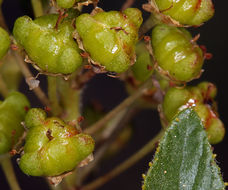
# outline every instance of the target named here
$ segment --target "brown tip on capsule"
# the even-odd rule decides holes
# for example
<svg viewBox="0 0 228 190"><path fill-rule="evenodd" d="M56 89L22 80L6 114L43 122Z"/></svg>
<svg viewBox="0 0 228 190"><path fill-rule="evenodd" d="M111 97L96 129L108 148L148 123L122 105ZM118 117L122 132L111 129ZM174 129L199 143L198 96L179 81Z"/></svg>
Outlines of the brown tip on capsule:
<svg viewBox="0 0 228 190"><path fill-rule="evenodd" d="M149 42L151 38L149 37L151 36L144 36L144 40L145 42Z"/></svg>
<svg viewBox="0 0 228 190"><path fill-rule="evenodd" d="M19 49L19 47L15 44L11 44L10 48L15 51Z"/></svg>
<svg viewBox="0 0 228 190"><path fill-rule="evenodd" d="M46 112L50 112L51 110L51 108L47 106L45 106L44 109Z"/></svg>
<svg viewBox="0 0 228 190"><path fill-rule="evenodd" d="M24 109L27 113L29 109L29 107L27 106L25 106Z"/></svg>
<svg viewBox="0 0 228 190"><path fill-rule="evenodd" d="M83 116L79 116L77 119L77 122L80 123L83 121L84 121L84 117Z"/></svg>
<svg viewBox="0 0 228 190"><path fill-rule="evenodd" d="M80 53L81 57L86 58L90 57L89 56L89 53L85 52L82 52Z"/></svg>
<svg viewBox="0 0 228 190"><path fill-rule="evenodd" d="M92 66L90 65L84 65L84 69L89 69L87 70L92 69Z"/></svg>
<svg viewBox="0 0 228 190"><path fill-rule="evenodd" d="M212 58L213 56L213 54L207 52L207 50L206 46L202 45L199 46L203 52L204 58L208 60Z"/></svg>
<svg viewBox="0 0 228 190"><path fill-rule="evenodd" d="M13 156L17 154L17 151L14 149L13 149L9 152L11 156Z"/></svg>
<svg viewBox="0 0 228 190"><path fill-rule="evenodd" d="M212 59L213 55L212 53L205 53L204 56L204 58L208 60Z"/></svg>
<svg viewBox="0 0 228 190"><path fill-rule="evenodd" d="M151 65L147 65L147 70L152 70L152 66Z"/></svg>

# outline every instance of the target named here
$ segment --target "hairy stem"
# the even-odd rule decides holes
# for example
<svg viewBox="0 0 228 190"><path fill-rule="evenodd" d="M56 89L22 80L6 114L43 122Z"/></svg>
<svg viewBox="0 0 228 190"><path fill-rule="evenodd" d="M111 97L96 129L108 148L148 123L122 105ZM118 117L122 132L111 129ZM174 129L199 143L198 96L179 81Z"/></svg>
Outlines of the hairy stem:
<svg viewBox="0 0 228 190"><path fill-rule="evenodd" d="M43 9L41 0L31 0L31 2L34 14L35 17L38 17L43 15Z"/></svg>
<svg viewBox="0 0 228 190"><path fill-rule="evenodd" d="M4 97L6 97L8 93L8 89L7 86L4 81L0 73L0 94Z"/></svg>
<svg viewBox="0 0 228 190"><path fill-rule="evenodd" d="M59 101L57 93L57 79L56 77L48 76L48 96L50 101L51 107L51 112L52 112L54 116L58 116L61 112L62 110L60 104L59 106Z"/></svg>
<svg viewBox="0 0 228 190"><path fill-rule="evenodd" d="M18 64L21 69L22 73L23 74L25 78L32 78L30 77L34 78L31 72L25 63L22 57L18 52L12 51L14 52L12 52L15 57L15 60L16 58ZM36 95L39 99L43 105L47 106L51 105L50 104L49 100L46 95L42 90L40 87L36 87L38 88L34 88L33 90Z"/></svg>
<svg viewBox="0 0 228 190"><path fill-rule="evenodd" d="M132 95L126 99L124 101L111 111L104 117L100 120L84 131L84 132L89 134L93 134L103 127L106 123L114 117L125 108L129 106L135 102L145 91L153 85L151 78L149 79Z"/></svg>
<svg viewBox="0 0 228 190"><path fill-rule="evenodd" d="M82 190L90 190L95 189L103 185L118 175L132 166L149 153L155 148L156 144L163 135L164 134L164 130L161 130L158 134L141 149L129 158L115 168L111 171L103 176L84 186L83 185Z"/></svg>
<svg viewBox="0 0 228 190"><path fill-rule="evenodd" d="M15 175L13 167L11 162L10 157L5 157L2 161L1 159L1 164L3 171L4 172L7 179L9 185L11 189L12 190L21 190L16 178L16 175Z"/></svg>

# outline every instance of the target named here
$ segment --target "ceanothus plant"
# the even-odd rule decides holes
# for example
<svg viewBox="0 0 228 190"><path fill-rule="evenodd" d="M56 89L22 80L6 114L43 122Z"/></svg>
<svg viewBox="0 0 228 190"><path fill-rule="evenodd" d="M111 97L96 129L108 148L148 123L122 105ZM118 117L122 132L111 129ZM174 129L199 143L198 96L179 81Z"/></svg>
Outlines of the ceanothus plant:
<svg viewBox="0 0 228 190"><path fill-rule="evenodd" d="M224 190L227 184L223 181L220 169L215 159L211 146L219 143L225 138L225 126L218 114L218 107L216 102L217 88L213 83L206 81L200 82L196 85L187 83L200 77L203 72L205 59L211 59L211 54L206 52L205 46L198 45L199 34L194 37L189 31L188 27L199 27L214 16L214 6L211 0L183 0L179 1L165 0L150 0L140 8L133 8L134 0L127 0L120 11L114 10L106 11L99 7L99 0L31 0L35 18L25 15L16 19L11 32L8 27L0 10L0 160L3 171L12 190L20 190L21 183L17 181L11 161L12 157L17 156L17 165L23 173L27 175L27 181L34 177L45 178L51 190L88 190L97 189L116 176L127 169L156 148L155 156L149 164L149 168L138 182L142 184L142 190ZM134 131L130 123L139 111L146 108L157 110L160 116L161 126L160 132L156 135L144 146L132 156L103 176L88 182L89 177L106 161L110 162L130 140ZM101 73L120 81L124 84L129 95L124 101L107 113L102 104L98 100L90 99L88 105L82 102L84 91L92 78ZM33 106L34 102L25 96L30 93L20 91L20 84L23 77L29 88L38 99L43 106ZM46 82L38 80L40 75L44 75ZM146 20L143 14L146 10L150 15ZM43 90L41 86L47 86L47 92ZM92 11L84 11L88 6ZM0 9L4 2L0 0ZM108 98L112 100L114 95Z"/></svg>

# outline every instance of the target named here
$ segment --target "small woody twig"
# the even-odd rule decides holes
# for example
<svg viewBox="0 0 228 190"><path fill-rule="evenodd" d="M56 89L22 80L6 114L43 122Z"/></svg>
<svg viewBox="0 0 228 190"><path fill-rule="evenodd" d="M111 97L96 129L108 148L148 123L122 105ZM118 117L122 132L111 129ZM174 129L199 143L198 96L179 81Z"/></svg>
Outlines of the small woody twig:
<svg viewBox="0 0 228 190"><path fill-rule="evenodd" d="M21 69L23 76L24 74L25 79L28 78L34 78L31 72L25 63L23 59L18 52L14 51L12 52L15 57L15 58L17 61L17 62ZM39 99L43 105L48 106L50 106L50 104L49 100L46 95L39 86L33 89L33 90L36 95Z"/></svg>

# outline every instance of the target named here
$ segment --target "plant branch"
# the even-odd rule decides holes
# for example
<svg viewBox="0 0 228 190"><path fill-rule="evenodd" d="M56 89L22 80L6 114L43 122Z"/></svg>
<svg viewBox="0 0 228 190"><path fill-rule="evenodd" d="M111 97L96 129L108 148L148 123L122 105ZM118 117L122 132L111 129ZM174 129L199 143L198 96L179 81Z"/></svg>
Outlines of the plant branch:
<svg viewBox="0 0 228 190"><path fill-rule="evenodd" d="M31 0L31 2L34 14L35 17L38 17L43 15L43 9L41 0Z"/></svg>
<svg viewBox="0 0 228 190"><path fill-rule="evenodd" d="M16 178L16 175L15 175L13 167L9 156L5 157L2 161L1 159L1 164L3 171L4 172L7 179L9 185L11 189L12 190L21 190Z"/></svg>
<svg viewBox="0 0 228 190"><path fill-rule="evenodd" d="M154 138L141 149L129 158L115 168L111 171L103 176L84 186L83 185L82 190L90 190L95 189L103 185L124 171L132 166L149 153L155 148L156 144L160 139L163 136L164 132L162 129Z"/></svg>
<svg viewBox="0 0 228 190"><path fill-rule="evenodd" d="M135 0L126 0L126 1L123 5L121 9L121 11L123 11L128 8L132 6L134 4Z"/></svg>
<svg viewBox="0 0 228 190"><path fill-rule="evenodd" d="M12 52L15 57L15 60L16 58L18 64L21 69L23 76L24 74L25 79L28 78L34 78L31 72L25 63L23 59L18 52L12 51L14 52ZM33 90L36 95L39 99L43 105L47 106L51 105L50 104L49 100L46 95L42 90L40 87L36 87L38 88L34 88Z"/></svg>
<svg viewBox="0 0 228 190"><path fill-rule="evenodd" d="M131 119L137 112L138 111L131 106L130 108L126 108L119 113L106 127L107 129L112 128L112 133L107 133L109 134L104 137L106 138L100 139L104 142L105 142L96 152L94 156L94 160L87 166L83 168L78 170L78 173L80 173L80 175L78 175L78 180L77 184L80 185L92 170L96 167L103 157L103 156L106 152L115 139L117 138L119 134Z"/></svg>
<svg viewBox="0 0 228 190"><path fill-rule="evenodd" d="M52 111L53 115L58 116L61 112L62 110L60 105L59 104L59 100L57 94L57 79L56 77L48 76L48 96L50 101L51 107L51 113Z"/></svg>
<svg viewBox="0 0 228 190"><path fill-rule="evenodd" d="M8 93L8 89L7 86L4 81L0 73L0 94L4 97L6 97Z"/></svg>
<svg viewBox="0 0 228 190"><path fill-rule="evenodd" d="M139 33L139 38L141 38L141 36L142 36L146 33L157 24L159 23L159 20L155 18L155 17L152 13L149 17L143 24L140 28Z"/></svg>
<svg viewBox="0 0 228 190"><path fill-rule="evenodd" d="M153 83L152 82L151 78L149 79L132 95L126 99L120 104L106 115L100 120L84 131L84 132L89 134L93 134L103 127L107 122L116 116L120 111L134 103L145 91L146 90L151 87Z"/></svg>

